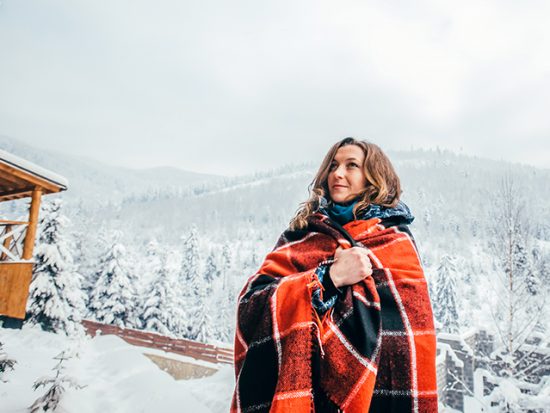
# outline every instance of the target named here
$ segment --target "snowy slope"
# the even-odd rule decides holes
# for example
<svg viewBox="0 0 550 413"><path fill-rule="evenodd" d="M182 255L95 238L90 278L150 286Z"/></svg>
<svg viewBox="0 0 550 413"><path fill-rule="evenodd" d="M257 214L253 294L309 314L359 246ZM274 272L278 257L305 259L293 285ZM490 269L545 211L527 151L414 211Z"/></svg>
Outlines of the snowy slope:
<svg viewBox="0 0 550 413"><path fill-rule="evenodd" d="M154 412L162 413L181 412L204 413L228 411L233 387L233 371L231 366L223 365L215 375L201 379L176 381L168 374L160 370L150 359L143 355L145 349L132 346L115 336L99 336L93 339L87 338L73 340L61 335L43 332L39 329L26 327L21 331L0 328L0 342L4 342L4 350L12 358L17 360L14 371L7 372L3 378L8 381L0 384L0 413L25 413L34 400L46 392L44 388L32 391L33 382L39 377L53 375L51 369L57 362L51 358L69 347L77 351L78 356L67 361L65 374L74 377L82 389L68 389L61 402L59 412L72 413L98 413L115 412L119 413Z"/></svg>
<svg viewBox="0 0 550 413"><path fill-rule="evenodd" d="M66 155L52 148L46 150L37 148L15 139L0 135L0 149L50 170L67 178L70 184L69 191L63 196L68 200L81 199L87 203L93 200L118 200L130 193L145 193L149 190L172 187L188 187L188 186L219 179L219 176L196 173L170 167L142 169L132 169L103 164L94 160Z"/></svg>
<svg viewBox="0 0 550 413"><path fill-rule="evenodd" d="M125 198L123 202L111 208L88 208L80 222L102 221L107 226L133 230L128 238L134 242L145 243L148 237L155 237L162 243L176 243L192 224L196 224L200 233L216 240L238 237L250 239L268 239L271 246L280 232L284 230L301 202L308 198L307 187L313 178L317 165L306 165L280 169L264 176L245 176L216 184L206 185L195 192L181 194L161 192L153 196L139 198L132 196ZM498 188L499 179L510 170L521 184L527 206L537 212L533 217L535 225L541 224L541 230L547 231L550 240L550 186L546 185L550 178L550 171L503 162L490 161L446 152L428 151L391 153L402 182L403 200L410 206L416 220L411 228L420 239L431 235L444 241L451 228L457 228L463 234L469 234L491 215L493 204L491 198ZM257 233L252 236L246 231L253 231ZM429 235L427 229L427 225L432 226Z"/></svg>

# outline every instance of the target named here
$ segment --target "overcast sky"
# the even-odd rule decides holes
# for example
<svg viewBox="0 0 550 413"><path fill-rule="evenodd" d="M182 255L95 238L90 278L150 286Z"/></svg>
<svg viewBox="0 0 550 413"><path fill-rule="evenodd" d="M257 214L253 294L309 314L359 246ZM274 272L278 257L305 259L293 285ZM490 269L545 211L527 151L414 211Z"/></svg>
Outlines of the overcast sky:
<svg viewBox="0 0 550 413"><path fill-rule="evenodd" d="M550 169L550 1L467 0L369 1L279 0L275 1L211 0L2 0L0 7L0 133L40 147L48 147L118 165L140 167L168 165L201 172L239 174L302 161L319 161L332 142L349 135L368 139L387 149L429 148L437 146L483 157L519 161Z"/></svg>

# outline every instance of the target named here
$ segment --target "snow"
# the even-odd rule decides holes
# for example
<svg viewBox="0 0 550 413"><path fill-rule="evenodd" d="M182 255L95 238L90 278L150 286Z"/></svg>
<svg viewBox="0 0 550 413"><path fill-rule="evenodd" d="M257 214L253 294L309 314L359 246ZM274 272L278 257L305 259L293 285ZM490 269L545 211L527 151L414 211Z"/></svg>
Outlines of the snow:
<svg viewBox="0 0 550 413"><path fill-rule="evenodd" d="M4 376L5 383L0 383L0 398L2 402L2 413L23 413L39 397L45 393L46 389L32 390L33 383L40 377L53 375L52 369L57 362L53 358L63 350L70 349L79 355L67 361L65 374L76 378L77 384L84 387L80 389L66 389L60 404L59 412L99 413L110 412L179 412L207 413L228 411L234 384L232 365L219 365L219 371L212 376L193 380L175 380L167 373L159 369L144 353L152 353L149 349L132 346L115 336L109 335L76 339L57 334L44 332L37 328L25 326L22 330L0 329L0 341L4 343L4 350L12 358L17 360L14 371L8 371ZM169 353L164 353L164 357L169 357Z"/></svg>
<svg viewBox="0 0 550 413"><path fill-rule="evenodd" d="M468 396L464 396L464 412L473 413L481 413L487 410L484 409L484 404L480 402L480 401L473 397Z"/></svg>
<svg viewBox="0 0 550 413"><path fill-rule="evenodd" d="M0 149L0 161L10 164L10 166L14 167L23 171L28 172L46 179L60 186L63 186L65 190L68 186L68 180L64 177L48 170L33 163Z"/></svg>
<svg viewBox="0 0 550 413"><path fill-rule="evenodd" d="M473 357L474 353L470 346L468 345L464 339L464 338L468 336L465 334L461 335L457 334L441 332L437 332L437 338L443 340L455 341L459 341L461 345L461 350L465 351L469 355ZM471 334L475 334L474 330L468 333Z"/></svg>
<svg viewBox="0 0 550 413"><path fill-rule="evenodd" d="M46 158L38 151L36 157L24 156L71 177L72 190L57 196L67 200L67 213L75 224L70 234L75 240L74 262L85 279L87 293L94 284L108 245L103 235L123 227L126 232L121 242L127 251L132 284L141 294L131 302L141 304L133 318L137 318L145 298L150 297L164 255L172 253L178 269L184 260L183 240L187 238L194 224L198 229L200 259L198 263L207 291L207 307L212 318L211 335L207 342L223 346L232 340L236 308L235 297L247 278L256 272L262 258L271 248L300 202L307 198L306 189L315 167L291 167L250 176L218 180L203 184L184 182L175 174L158 180L145 172L136 177L120 169L71 160L60 154ZM493 355L502 354L498 327L505 328L503 290L500 282L504 273L499 252L487 245L494 240L493 218L502 208L492 201L503 171L510 166L454 155L449 161L446 154L412 154L413 162L397 162L395 166L400 169L406 201L418 218L411 227L417 241L431 289L434 306L439 304L435 292L438 265L444 254L451 254L456 260L456 307L461 335L442 333L441 328L450 323L438 323L438 340L448 340L461 345L455 354L450 347L439 352L438 363L449 353L456 363L466 355L474 356L474 367L494 362L484 353L497 350ZM81 359L70 361L67 373L86 383L83 390L67 390L65 401L73 412L79 401L89 406L84 412L100 410L91 392L101 401L101 391L114 402L102 401L105 411L139 410L154 403L136 393L144 393L140 371L148 371L153 383L147 383L153 394L186 394L208 411L227 411L234 379L232 369L226 366L214 377L184 382L175 382L141 354L155 352L146 348L135 350L138 361L128 356L123 362L98 357L99 350L132 354L132 347L114 338L100 337L81 347ZM11 411L21 412L46 390L31 391L32 383L40 376L52 376L53 358L70 343L64 341L48 350L48 339L27 341L12 335L4 348L7 356L18 360L14 371L7 371L4 376L10 383L0 383L0 411L4 413L4 397L12 392L12 385L21 384L23 389L11 399ZM540 299L548 294L550 261L550 187L546 184L550 178L550 171L536 174L515 169L525 199L529 199L529 216L537 233L537 255L529 248L529 259L541 276ZM550 304L547 300L540 317L542 333L535 331L529 342L521 348L548 354ZM530 398L529 405L550 405L550 386L536 383L526 398ZM466 412L477 413L487 401L483 396L483 375L477 373L478 399L465 398ZM26 216L25 202L0 204L0 214ZM180 323L188 323L196 315L181 316L171 309L161 311ZM495 339L479 342L470 336L482 328ZM157 238L156 253L148 255L148 244L152 238ZM26 347L34 348L41 360L34 360L35 355L18 349ZM23 370L29 372L25 382L14 381ZM105 369L91 379L94 363ZM168 395L156 411L170 408ZM519 308L518 314L532 307L527 299ZM31 369L21 364L26 358L37 365ZM26 401L13 404L18 395L25 395ZM174 396L184 407L187 398ZM0 343L8 332L0 328ZM469 365L465 364L465 375L470 374ZM125 407L113 409L113 402ZM185 308L194 306L195 297ZM498 384L496 371L492 383ZM448 385L455 379L447 375ZM548 376L541 381L549 383ZM525 390L525 381L519 388Z"/></svg>
<svg viewBox="0 0 550 413"><path fill-rule="evenodd" d="M444 363L447 354L451 357L453 362L457 367L461 368L465 367L463 361L458 358L453 350L450 345L446 344L447 343L438 342L437 344L437 348L441 350L441 353L437 356L436 360L436 364Z"/></svg>
<svg viewBox="0 0 550 413"><path fill-rule="evenodd" d="M441 406L440 404L440 413L462 413L459 410L453 409L447 406Z"/></svg>

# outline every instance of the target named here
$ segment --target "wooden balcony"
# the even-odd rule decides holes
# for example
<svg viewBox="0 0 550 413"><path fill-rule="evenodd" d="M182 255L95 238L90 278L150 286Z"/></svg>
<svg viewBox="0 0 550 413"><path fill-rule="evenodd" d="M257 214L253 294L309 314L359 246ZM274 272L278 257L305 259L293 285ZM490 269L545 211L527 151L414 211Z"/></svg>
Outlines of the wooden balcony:
<svg viewBox="0 0 550 413"><path fill-rule="evenodd" d="M68 183L65 178L30 162L0 149L0 202L31 198L28 222L18 221L0 220L0 316L23 319L26 312L26 306L32 274L33 264L32 260L40 205L42 195L57 193L66 190Z"/></svg>
<svg viewBox="0 0 550 413"><path fill-rule="evenodd" d="M31 281L33 264L30 260L23 260L24 244L29 222L17 221L0 220L0 290L4 293L0 295L0 314L7 315L16 318L24 318L29 286Z"/></svg>

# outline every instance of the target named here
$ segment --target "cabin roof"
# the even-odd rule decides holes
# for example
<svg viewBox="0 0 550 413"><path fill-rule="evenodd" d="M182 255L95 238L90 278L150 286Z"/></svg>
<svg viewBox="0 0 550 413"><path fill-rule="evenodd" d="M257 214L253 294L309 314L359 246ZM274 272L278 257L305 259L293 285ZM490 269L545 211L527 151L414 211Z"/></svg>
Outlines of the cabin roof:
<svg viewBox="0 0 550 413"><path fill-rule="evenodd" d="M38 187L42 189L42 194L47 194L54 193L66 190L68 186L68 180L62 176L37 165L31 162L0 149L0 202L5 201L30 197L34 188Z"/></svg>

